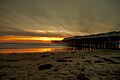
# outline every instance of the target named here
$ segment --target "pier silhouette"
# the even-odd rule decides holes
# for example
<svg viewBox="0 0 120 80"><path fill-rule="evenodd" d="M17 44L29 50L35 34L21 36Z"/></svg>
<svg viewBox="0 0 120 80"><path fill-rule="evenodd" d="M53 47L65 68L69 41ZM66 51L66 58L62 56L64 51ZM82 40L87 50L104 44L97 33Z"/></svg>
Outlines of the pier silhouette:
<svg viewBox="0 0 120 80"><path fill-rule="evenodd" d="M78 48L82 50L87 49L120 49L120 31L116 31L112 32L104 33L89 35L83 36L76 36L72 37L64 38L64 40L62 40L62 43L66 45L67 46L74 47Z"/></svg>

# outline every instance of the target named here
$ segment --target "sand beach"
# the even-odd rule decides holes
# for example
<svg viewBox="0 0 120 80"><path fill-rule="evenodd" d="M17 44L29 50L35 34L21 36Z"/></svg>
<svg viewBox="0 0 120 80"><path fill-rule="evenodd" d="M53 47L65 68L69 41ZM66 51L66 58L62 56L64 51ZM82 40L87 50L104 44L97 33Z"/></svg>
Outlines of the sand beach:
<svg viewBox="0 0 120 80"><path fill-rule="evenodd" d="M62 52L50 52L32 53L22 53L4 54L0 54L0 80L120 80L120 51L118 50L90 50L92 51L87 50L85 51L80 51Z"/></svg>

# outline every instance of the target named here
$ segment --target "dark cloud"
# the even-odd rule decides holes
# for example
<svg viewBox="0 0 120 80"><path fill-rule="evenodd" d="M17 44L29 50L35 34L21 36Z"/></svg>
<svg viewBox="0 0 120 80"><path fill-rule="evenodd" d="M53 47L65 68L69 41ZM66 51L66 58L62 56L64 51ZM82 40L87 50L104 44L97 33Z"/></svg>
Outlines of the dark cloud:
<svg viewBox="0 0 120 80"><path fill-rule="evenodd" d="M119 10L120 7L119 2L120 4L120 0L28 0L0 0L0 35L13 35L40 36L69 36L73 34L74 35L78 35L79 32L88 33L96 33L109 31L120 30L120 8ZM46 33L40 32L38 33L30 31L28 30L41 30L46 31ZM53 31L54 32L49 32L49 31Z"/></svg>

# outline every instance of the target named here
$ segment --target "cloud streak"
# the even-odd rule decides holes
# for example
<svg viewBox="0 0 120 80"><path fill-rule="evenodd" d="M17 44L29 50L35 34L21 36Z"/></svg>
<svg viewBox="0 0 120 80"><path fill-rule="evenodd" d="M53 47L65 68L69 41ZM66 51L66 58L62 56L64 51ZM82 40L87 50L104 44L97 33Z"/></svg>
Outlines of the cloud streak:
<svg viewBox="0 0 120 80"><path fill-rule="evenodd" d="M31 30L25 29L27 30L23 29L16 28L10 27L5 27L5 26L1 28L0 32L0 36L4 36L9 35L9 36L13 35L20 36L30 36L43 37L65 37L65 35L70 35L68 34L63 32L53 31L37 30Z"/></svg>

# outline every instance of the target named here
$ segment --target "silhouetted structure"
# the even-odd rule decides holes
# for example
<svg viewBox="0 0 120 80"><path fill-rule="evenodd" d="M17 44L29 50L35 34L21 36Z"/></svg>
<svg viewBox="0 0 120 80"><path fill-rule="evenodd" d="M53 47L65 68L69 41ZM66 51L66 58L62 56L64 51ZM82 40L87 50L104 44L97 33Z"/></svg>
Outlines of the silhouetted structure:
<svg viewBox="0 0 120 80"><path fill-rule="evenodd" d="M55 41L51 41L51 43L60 44L61 42L62 41L53 40Z"/></svg>
<svg viewBox="0 0 120 80"><path fill-rule="evenodd" d="M68 46L75 47L77 47L82 50L87 49L120 49L120 31L116 32L115 30L114 32L104 33L90 35L82 36L76 36L72 37L64 38L65 39L61 41Z"/></svg>

